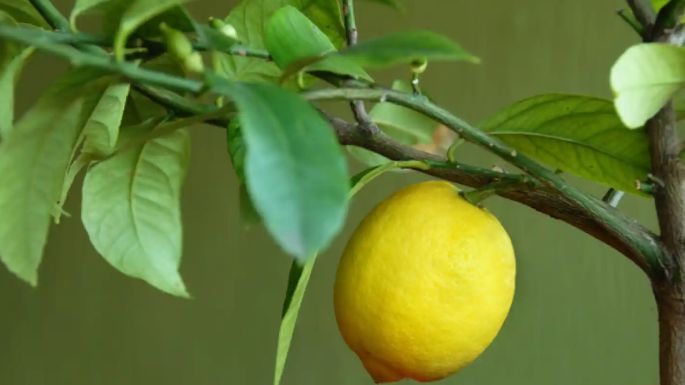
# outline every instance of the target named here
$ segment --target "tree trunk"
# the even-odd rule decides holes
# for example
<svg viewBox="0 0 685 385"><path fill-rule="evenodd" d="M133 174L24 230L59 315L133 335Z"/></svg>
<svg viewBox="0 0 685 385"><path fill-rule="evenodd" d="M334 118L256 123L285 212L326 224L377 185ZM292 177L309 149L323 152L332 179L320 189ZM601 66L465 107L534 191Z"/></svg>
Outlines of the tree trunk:
<svg viewBox="0 0 685 385"><path fill-rule="evenodd" d="M685 299L683 287L674 288L671 284L667 287L655 289L655 296L658 310L659 332L659 353L661 385L685 385Z"/></svg>

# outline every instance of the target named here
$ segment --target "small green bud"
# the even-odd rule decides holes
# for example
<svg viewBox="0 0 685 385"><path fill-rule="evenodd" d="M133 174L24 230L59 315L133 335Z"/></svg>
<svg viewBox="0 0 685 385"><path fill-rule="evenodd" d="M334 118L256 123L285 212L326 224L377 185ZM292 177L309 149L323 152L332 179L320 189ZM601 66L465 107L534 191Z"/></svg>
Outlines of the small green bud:
<svg viewBox="0 0 685 385"><path fill-rule="evenodd" d="M232 24L224 22L223 20L211 17L209 19L209 23L212 28L219 31L224 35L234 40L238 40L238 34L236 28Z"/></svg>
<svg viewBox="0 0 685 385"><path fill-rule="evenodd" d="M428 61L424 58L420 59L418 59L411 62L411 68L413 73L417 74L421 74L425 72L427 68L428 64Z"/></svg>
<svg viewBox="0 0 685 385"><path fill-rule="evenodd" d="M170 54L171 54L178 59L183 60L187 57L193 54L193 48L191 42L186 35L179 31L170 27L165 23L161 23L160 29L163 33L165 43Z"/></svg>

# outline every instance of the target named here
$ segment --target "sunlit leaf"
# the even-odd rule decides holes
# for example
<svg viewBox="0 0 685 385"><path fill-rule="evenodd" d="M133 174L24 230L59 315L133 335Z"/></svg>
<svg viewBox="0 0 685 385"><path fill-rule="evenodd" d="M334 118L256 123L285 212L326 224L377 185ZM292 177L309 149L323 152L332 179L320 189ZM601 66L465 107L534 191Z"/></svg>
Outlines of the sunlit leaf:
<svg viewBox="0 0 685 385"><path fill-rule="evenodd" d="M620 57L611 70L611 85L615 95L615 106L622 120L627 127L632 128L641 127L663 107L685 84L685 48L674 46L669 44L651 43L649 44L641 44L631 47Z"/></svg>
<svg viewBox="0 0 685 385"><path fill-rule="evenodd" d="M105 81L93 81L102 75L96 71L80 69L73 71L53 85L41 98L17 123L15 127L0 145L0 196L0 257L12 272L33 285L37 283L37 270L40 263L49 228L50 217L59 198L68 163L84 124L107 86Z"/></svg>
<svg viewBox="0 0 685 385"><path fill-rule="evenodd" d="M189 158L189 134L184 130L177 130L172 133L124 150L90 168L86 175L83 187L82 220L94 247L111 265L126 275L142 279L158 289L177 296L188 296L178 269L182 250L182 228L180 208L180 193Z"/></svg>
<svg viewBox="0 0 685 385"><path fill-rule="evenodd" d="M483 130L507 143L521 153L525 154L551 166L622 190L636 192L635 181L645 179L650 169L648 142L644 130L627 130L620 121L611 102L606 100L582 96L564 95L542 95L521 101L499 112L480 126Z"/></svg>

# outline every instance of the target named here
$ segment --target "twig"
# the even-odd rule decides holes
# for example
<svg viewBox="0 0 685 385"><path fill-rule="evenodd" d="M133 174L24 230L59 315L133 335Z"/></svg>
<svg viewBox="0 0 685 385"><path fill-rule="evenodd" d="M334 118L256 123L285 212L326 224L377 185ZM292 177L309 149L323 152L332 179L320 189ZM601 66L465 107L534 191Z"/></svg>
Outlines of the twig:
<svg viewBox="0 0 685 385"><path fill-rule="evenodd" d="M30 2L34 7L41 15L53 29L65 32L71 31L71 27L69 22L59 11L52 3L50 0L30 0Z"/></svg>
<svg viewBox="0 0 685 385"><path fill-rule="evenodd" d="M364 102L360 100L351 100L350 106L359 129L364 135L372 136L380 132L379 127L374 123L372 121L366 110ZM356 20L354 8L354 0L343 0L342 5L342 9L347 37L347 45L350 46L356 45L358 40L358 30L356 24Z"/></svg>
<svg viewBox="0 0 685 385"><path fill-rule="evenodd" d="M627 0L627 3L631 9L636 19L642 27L644 37L651 30L654 23L656 17L655 12L651 3L649 0Z"/></svg>

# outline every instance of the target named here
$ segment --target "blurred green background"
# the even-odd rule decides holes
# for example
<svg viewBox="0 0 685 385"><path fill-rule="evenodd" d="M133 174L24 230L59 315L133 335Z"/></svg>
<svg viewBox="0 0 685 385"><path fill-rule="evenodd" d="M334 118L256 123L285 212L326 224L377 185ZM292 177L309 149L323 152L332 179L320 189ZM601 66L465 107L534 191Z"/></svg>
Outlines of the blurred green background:
<svg viewBox="0 0 685 385"><path fill-rule="evenodd" d="M0 267L0 385L154 385L179 384L210 385L229 384L262 385L271 383L279 316L290 262L261 228L245 231L238 218L237 185L226 154L224 133L216 128L196 127L192 163L184 194L185 248L182 272L194 300L175 299L118 273L94 252L80 223L78 185L67 209L73 216L52 229L37 289L32 289ZM440 383L458 385L536 384L575 385L647 385L657 383L656 313L648 282L634 266L616 252L576 230L515 203L492 199L486 205L499 216L513 239L518 259L518 289L510 316L496 341L472 366ZM357 5L362 38L408 28L430 28L454 38L483 59L482 65L432 64L424 79L424 89L448 109L475 122L518 99L540 93L559 92L609 97L608 70L625 47L638 40L614 12L624 4L618 0L520 0L514 1L410 0L405 15L368 3ZM422 179L414 174L398 174L384 178L362 192L354 203L344 232L320 258L307 293L284 378L284 385L347 385L372 383L355 356L345 346L335 324L332 303L332 283L341 249L356 224L379 200L404 185ZM26 71L19 92L19 109L24 110L65 64L46 56L36 56ZM653 227L655 222L649 200L633 197L622 201L621 208ZM235 2L198 0L189 5L197 17L223 16ZM467 147L462 157L490 167L497 160ZM66 11L72 1L57 2ZM596 195L604 189L586 185ZM391 80L392 73L379 79Z"/></svg>

